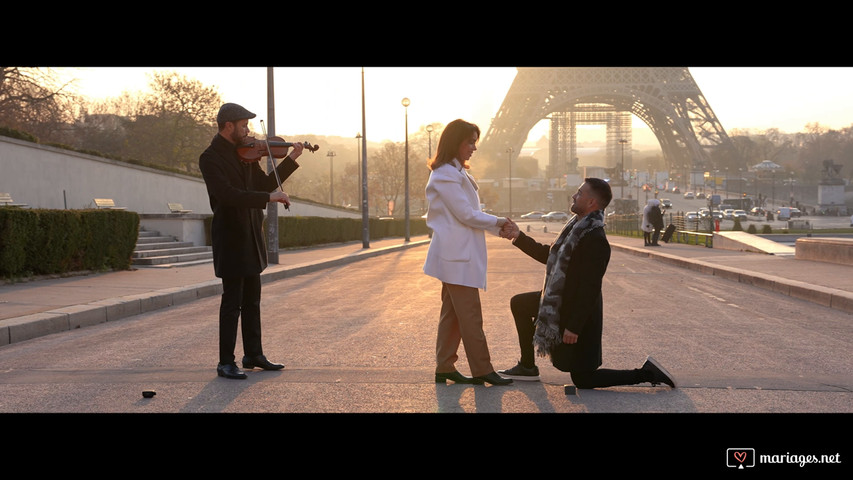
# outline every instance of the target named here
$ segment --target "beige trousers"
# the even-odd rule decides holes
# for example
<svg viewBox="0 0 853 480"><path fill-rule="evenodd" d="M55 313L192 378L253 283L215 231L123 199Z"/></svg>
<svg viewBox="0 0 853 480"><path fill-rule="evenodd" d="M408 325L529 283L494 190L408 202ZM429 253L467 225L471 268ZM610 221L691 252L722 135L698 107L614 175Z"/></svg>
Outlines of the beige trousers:
<svg viewBox="0 0 853 480"><path fill-rule="evenodd" d="M449 373L455 371L455 363L458 358L457 352L461 340L463 344L472 376L481 376L486 375L494 371L490 360L490 356L483 328L483 321L479 290L476 288L445 283L443 281L441 294L442 304L436 342L436 373Z"/></svg>

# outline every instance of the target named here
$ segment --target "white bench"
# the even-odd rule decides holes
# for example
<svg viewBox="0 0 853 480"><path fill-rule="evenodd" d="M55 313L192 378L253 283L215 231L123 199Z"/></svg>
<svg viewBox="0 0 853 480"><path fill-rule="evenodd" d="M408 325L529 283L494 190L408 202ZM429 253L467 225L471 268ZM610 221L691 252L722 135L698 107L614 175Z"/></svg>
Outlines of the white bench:
<svg viewBox="0 0 853 480"><path fill-rule="evenodd" d="M28 206L27 204L15 203L12 199L11 195L8 193L0 193L0 206L19 207L24 207Z"/></svg>
<svg viewBox="0 0 853 480"><path fill-rule="evenodd" d="M170 213L182 214L187 213L192 213L192 210L184 209L181 203L168 203L168 207L170 211Z"/></svg>
<svg viewBox="0 0 853 480"><path fill-rule="evenodd" d="M113 199L98 198L94 198L93 200L97 209L112 209L123 210L127 207L117 207Z"/></svg>

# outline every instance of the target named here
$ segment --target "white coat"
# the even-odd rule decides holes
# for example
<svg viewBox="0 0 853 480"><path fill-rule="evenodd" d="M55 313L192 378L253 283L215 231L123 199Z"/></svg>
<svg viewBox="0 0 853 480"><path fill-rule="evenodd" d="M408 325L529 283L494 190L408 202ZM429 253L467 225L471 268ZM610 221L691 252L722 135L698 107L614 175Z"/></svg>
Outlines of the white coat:
<svg viewBox="0 0 853 480"><path fill-rule="evenodd" d="M644 208L642 213L641 228L644 232L653 232L654 228L650 220L649 213L652 208L659 205L660 201L656 199L649 199L646 206Z"/></svg>
<svg viewBox="0 0 853 480"><path fill-rule="evenodd" d="M427 226L433 231L431 241L423 268L424 273L446 283L486 289L487 255L484 230L499 235L498 217L481 211L477 184L456 159L451 163L442 165L431 172L426 188L426 196L428 201Z"/></svg>

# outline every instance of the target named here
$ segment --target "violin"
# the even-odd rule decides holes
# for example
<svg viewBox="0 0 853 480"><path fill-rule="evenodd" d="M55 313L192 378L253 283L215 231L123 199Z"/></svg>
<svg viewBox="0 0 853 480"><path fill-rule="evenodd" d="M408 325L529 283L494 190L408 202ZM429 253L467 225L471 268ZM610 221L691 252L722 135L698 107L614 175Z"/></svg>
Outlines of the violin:
<svg viewBox="0 0 853 480"><path fill-rule="evenodd" d="M282 138L273 136L266 140L258 140L253 137L247 137L247 142L237 147L237 152L240 158L243 162L250 163L258 161L263 157L272 155L275 158L283 158L287 156L288 149L297 143L284 141ZM308 142L301 142L305 148L313 153L319 149L319 145L312 145Z"/></svg>
<svg viewBox="0 0 853 480"><path fill-rule="evenodd" d="M263 122L263 120L260 121L266 140L257 140L253 137L248 137L249 142L237 147L238 155L244 163L251 163L257 161L264 156L272 158L282 158L286 157L288 148L296 145L290 142L286 142L279 137L269 137ZM283 193L282 183L277 170L273 164L272 170L275 175L279 191ZM319 149L318 145L313 146L307 142L302 145L312 153ZM285 202L285 209L289 210L289 204Z"/></svg>

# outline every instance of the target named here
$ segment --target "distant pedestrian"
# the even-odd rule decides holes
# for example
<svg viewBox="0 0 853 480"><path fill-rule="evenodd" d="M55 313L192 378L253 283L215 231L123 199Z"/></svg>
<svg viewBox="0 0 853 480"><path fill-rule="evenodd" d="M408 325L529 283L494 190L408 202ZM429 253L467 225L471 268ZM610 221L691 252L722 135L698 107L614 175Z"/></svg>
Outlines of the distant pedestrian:
<svg viewBox="0 0 853 480"><path fill-rule="evenodd" d="M649 200L647 204L642 211L640 228L643 233L644 242L644 246L649 246L651 243L651 234L653 230L652 224L649 220L649 213L650 207L652 200Z"/></svg>
<svg viewBox="0 0 853 480"><path fill-rule="evenodd" d="M659 246L658 242L661 230L664 228L663 216L660 207L660 200L656 199L650 199L644 208L641 222L641 226L644 236L644 246Z"/></svg>
<svg viewBox="0 0 853 480"><path fill-rule="evenodd" d="M651 246L660 246L658 242L659 240L661 231L664 227L663 214L660 207L660 200L656 199L650 200L652 203L649 213L649 219L653 228L652 241Z"/></svg>

